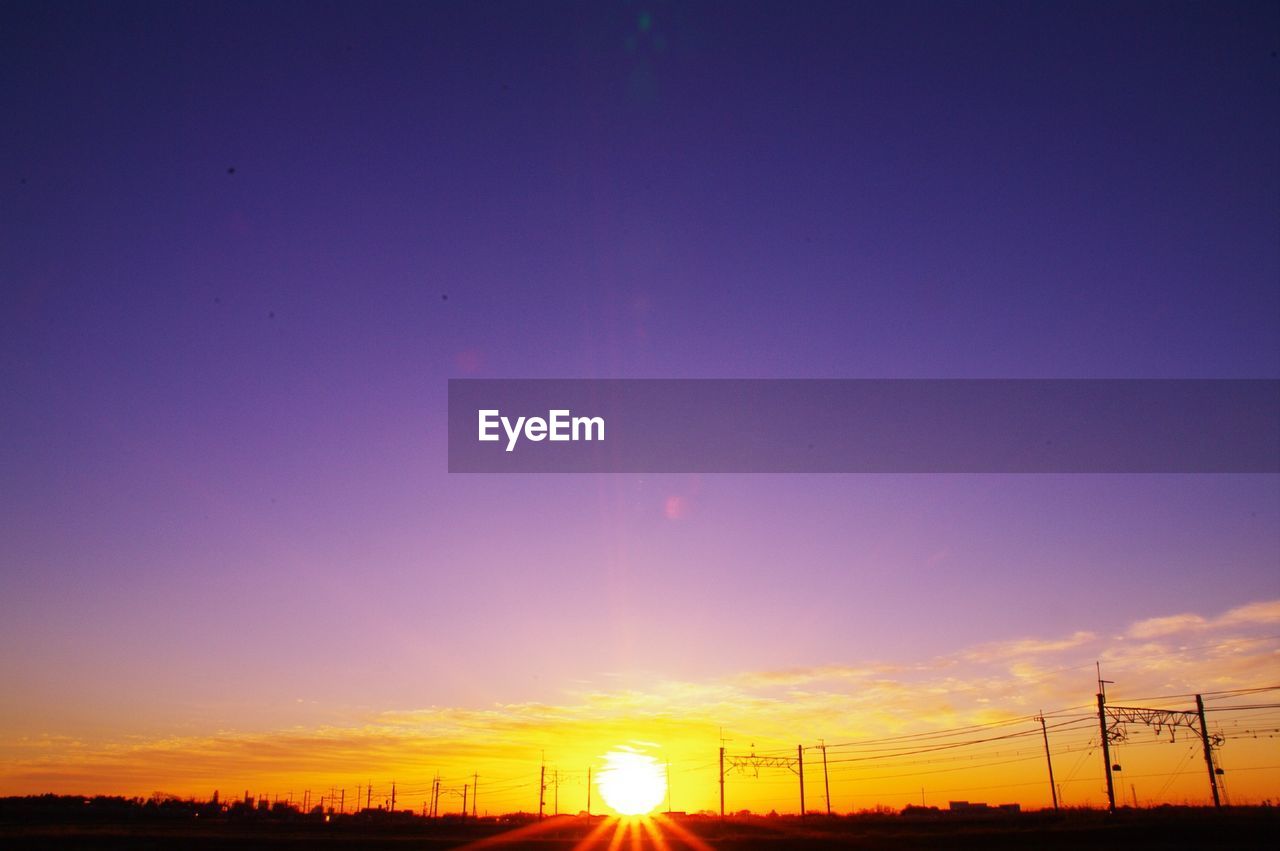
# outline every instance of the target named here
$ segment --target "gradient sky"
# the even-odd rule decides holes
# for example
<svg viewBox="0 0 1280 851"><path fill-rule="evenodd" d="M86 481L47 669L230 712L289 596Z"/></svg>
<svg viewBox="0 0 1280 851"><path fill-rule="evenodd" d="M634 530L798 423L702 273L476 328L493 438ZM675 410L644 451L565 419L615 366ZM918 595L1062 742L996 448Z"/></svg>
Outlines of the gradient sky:
<svg viewBox="0 0 1280 851"><path fill-rule="evenodd" d="M627 3L6 4L0 14L0 100L6 120L0 217L0 740L53 736L98 743L354 723L380 713L565 701L571 692L633 690L814 666L907 665L1013 639L1119 635L1146 619L1191 613L1204 620L1280 597L1280 476L451 476L446 473L445 394L448 377L1280 377L1280 9L1274 4L675 4ZM1254 662L1225 686L1275 681L1275 641ZM1063 662L1087 703L1096 644Z"/></svg>

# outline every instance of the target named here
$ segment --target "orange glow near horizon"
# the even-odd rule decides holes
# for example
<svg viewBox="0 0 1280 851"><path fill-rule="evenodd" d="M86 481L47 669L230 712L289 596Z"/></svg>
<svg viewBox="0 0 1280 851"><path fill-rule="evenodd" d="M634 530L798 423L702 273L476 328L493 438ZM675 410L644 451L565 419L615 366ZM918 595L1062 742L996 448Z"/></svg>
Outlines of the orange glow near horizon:
<svg viewBox="0 0 1280 851"><path fill-rule="evenodd" d="M539 776L545 765L546 813L648 814L663 804L674 812L719 813L718 751L723 742L730 756L773 755L774 763L726 766L726 812L799 812L799 781L788 761L804 746L805 810L828 811L841 814L922 804L945 807L951 799L1019 804L1026 810L1052 806L1039 709L1044 708L1057 792L1066 807L1106 806L1096 711L1094 658L1118 685L1109 687L1108 703L1185 711L1195 707L1194 694L1203 692L1224 804L1255 804L1280 798L1280 685L1276 678L1280 600L1269 599L1216 615L1185 614L1139 620L1108 636L1089 632L1026 637L956 649L948 655L909 664L870 663L746 671L698 680L649 677L566 690L558 702L443 707L330 715L327 723L174 731L141 729L128 717L103 730L104 712L82 725L47 722L33 711L0 742L0 795L38 794L209 797L291 800L333 789L340 809L389 806L394 781L397 808L423 812L440 777L440 813L459 811L464 787L477 814L539 813ZM1211 803L1203 750L1195 731L1161 731L1131 722L1112 747L1118 803L1142 806Z"/></svg>
<svg viewBox="0 0 1280 851"><path fill-rule="evenodd" d="M396 732L373 728L171 739L130 745L31 743L7 767L3 793L121 794L145 797L157 792L206 800L218 789L223 800L238 800L244 790L256 798L301 801L304 790L335 790L347 812L368 803L374 808L387 807L394 779L398 808L421 812L437 772L442 778L441 812L447 815L460 808L462 786L471 783L479 814L538 813L539 753L547 751L546 783L558 786L546 792L546 814L610 813L628 822L666 808L666 756L670 757L673 811L715 813L720 809L717 758L720 730L701 720L648 719L637 713L624 723L546 718L535 725L508 726L487 718L502 746L481 746L473 739L436 739L417 730ZM806 810L825 812L825 780L829 779L832 811L841 814L922 803L945 808L950 799L1021 804L1025 810L1051 806L1040 726L1028 715L1000 721L989 716L932 717L929 726L890 735L828 738L828 777L824 777L821 752L813 742L805 744ZM1113 762L1124 765L1116 779L1119 804L1209 804L1209 789L1198 738L1130 725L1127 740L1112 747ZM1226 738L1215 750L1228 803L1245 804L1275 799L1280 770L1280 740L1273 735L1277 709L1218 713L1223 701L1210 702L1210 729ZM1049 732L1058 792L1065 807L1105 807L1096 717L1086 706L1051 714ZM795 771L777 765L754 771L726 770L727 813L795 814L800 806ZM728 754L795 755L795 744L776 734L755 736L736 725L725 730ZM662 759L610 743L643 738ZM823 719L803 717L793 725L797 730ZM835 711L825 719L833 727L841 718ZM944 727L960 731L938 740Z"/></svg>

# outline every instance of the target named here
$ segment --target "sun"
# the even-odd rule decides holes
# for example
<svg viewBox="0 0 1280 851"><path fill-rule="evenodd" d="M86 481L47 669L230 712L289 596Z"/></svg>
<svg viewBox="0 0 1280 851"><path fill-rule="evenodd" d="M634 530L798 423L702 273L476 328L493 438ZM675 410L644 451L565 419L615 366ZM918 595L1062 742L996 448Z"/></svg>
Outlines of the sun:
<svg viewBox="0 0 1280 851"><path fill-rule="evenodd" d="M597 785L606 803L619 814L630 816L648 814L661 802L666 792L666 779L662 769L655 758L625 747L614 749L604 755L604 766L597 775Z"/></svg>

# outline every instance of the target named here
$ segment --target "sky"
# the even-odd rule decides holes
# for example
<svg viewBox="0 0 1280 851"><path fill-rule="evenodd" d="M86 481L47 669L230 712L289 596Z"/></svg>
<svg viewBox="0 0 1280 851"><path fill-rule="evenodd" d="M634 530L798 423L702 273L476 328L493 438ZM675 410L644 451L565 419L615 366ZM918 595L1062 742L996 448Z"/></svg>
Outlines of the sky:
<svg viewBox="0 0 1280 851"><path fill-rule="evenodd" d="M611 3L5 4L0 17L0 95L5 121L0 228L0 792L207 793L216 785L262 791L485 768L517 788L541 751L578 769L613 743L637 742L689 762L692 809L711 806L718 737L783 746L993 722L1092 702L1095 660L1132 697L1276 685L1280 612L1280 480L1274 475L465 476L445 472L448 378L1280 378L1280 10L1269 4ZM1280 747L1261 740L1224 745L1224 760L1260 767L1233 783L1243 797L1276 797ZM850 781L846 802L901 806L907 794ZM1205 793L1152 756L1150 774L1173 774L1164 797ZM1098 801L1099 770L1089 765L1078 800ZM1042 789L993 790L1040 806ZM751 806L793 806L761 792ZM407 740L425 755L404 764Z"/></svg>

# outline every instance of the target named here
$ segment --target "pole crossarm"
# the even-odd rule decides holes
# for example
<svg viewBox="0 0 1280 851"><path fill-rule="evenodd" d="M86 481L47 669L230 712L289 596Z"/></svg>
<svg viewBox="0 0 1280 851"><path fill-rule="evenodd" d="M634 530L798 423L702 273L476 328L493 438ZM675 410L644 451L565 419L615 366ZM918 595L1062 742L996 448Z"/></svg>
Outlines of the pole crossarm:
<svg viewBox="0 0 1280 851"><path fill-rule="evenodd" d="M1114 742L1124 741L1126 737L1124 725L1128 723L1139 723L1152 727L1158 736L1167 730L1170 735L1170 741L1176 741L1176 728L1183 727L1198 735L1202 733L1198 712L1194 710L1179 710L1138 707L1130 707L1106 705L1106 714L1113 720L1108 731L1109 739ZM1222 739L1218 736L1209 736L1215 745L1220 744Z"/></svg>
<svg viewBox="0 0 1280 851"><path fill-rule="evenodd" d="M726 768L730 771L745 775L750 774L758 778L760 768L782 768L798 774L798 758L781 756L762 756L753 754L735 755L725 753L724 757Z"/></svg>

